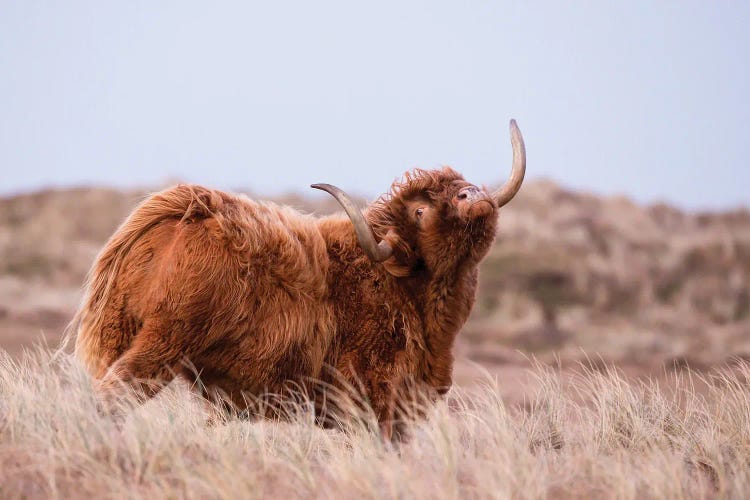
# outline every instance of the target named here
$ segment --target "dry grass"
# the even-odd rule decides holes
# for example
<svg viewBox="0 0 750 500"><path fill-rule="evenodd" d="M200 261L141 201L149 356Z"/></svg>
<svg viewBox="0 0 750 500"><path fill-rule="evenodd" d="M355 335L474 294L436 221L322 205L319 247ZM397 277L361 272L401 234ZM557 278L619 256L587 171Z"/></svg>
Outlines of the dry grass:
<svg viewBox="0 0 750 500"><path fill-rule="evenodd" d="M300 405L292 422L230 420L221 424L208 424L204 407L186 387L175 383L155 399L118 419L100 413L87 376L70 356L41 348L15 359L0 351L0 497L183 498L223 498L280 496L284 498L517 498L567 497L604 498L746 497L750 487L750 364L740 361L705 378L685 372L675 375L669 392L652 383L628 382L613 369L581 368L571 379L541 365L535 371L537 393L521 408L508 408L500 397L497 383L488 378L472 391L453 390L447 400L430 409L428 419L408 425L410 438L395 446L382 442L369 416L361 415L345 431L316 428L311 410Z"/></svg>

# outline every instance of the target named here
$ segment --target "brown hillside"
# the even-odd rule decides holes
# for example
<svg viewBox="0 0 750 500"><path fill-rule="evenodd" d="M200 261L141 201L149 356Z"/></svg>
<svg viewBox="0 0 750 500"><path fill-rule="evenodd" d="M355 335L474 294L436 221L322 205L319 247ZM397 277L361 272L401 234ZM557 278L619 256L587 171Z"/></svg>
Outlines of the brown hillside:
<svg viewBox="0 0 750 500"><path fill-rule="evenodd" d="M666 205L640 206L623 197L602 197L571 192L547 181L529 182L518 197L501 213L501 235L482 268L480 294L472 317L459 338L458 357L491 366L517 362L521 356L516 350L548 360L558 357L564 362L579 360L585 355L598 355L609 361L656 368L663 363L688 363L699 368L715 365L733 356L750 357L750 212L745 209L719 213L687 213ZM54 344L78 303L83 278L98 249L145 193L96 188L50 190L0 199L0 346L14 352L43 335ZM293 195L276 200L307 211L326 213L336 209L334 200Z"/></svg>

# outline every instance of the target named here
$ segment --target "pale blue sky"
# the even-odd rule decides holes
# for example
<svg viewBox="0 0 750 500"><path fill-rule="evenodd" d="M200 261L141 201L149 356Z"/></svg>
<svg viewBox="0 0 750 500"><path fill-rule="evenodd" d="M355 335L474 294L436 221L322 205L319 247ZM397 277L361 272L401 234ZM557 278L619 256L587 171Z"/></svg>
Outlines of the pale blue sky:
<svg viewBox="0 0 750 500"><path fill-rule="evenodd" d="M329 182L368 196L379 194L406 169L451 164L473 182L495 184L504 180L511 160L506 121L515 116L527 140L529 177L549 177L567 186L603 193L624 193L642 201L666 200L690 208L721 208L750 203L750 2L701 1L555 2L302 2L0 1L0 194L51 186L93 184L150 186L172 177L223 188L240 187L271 195L289 191L308 192L310 182Z"/></svg>

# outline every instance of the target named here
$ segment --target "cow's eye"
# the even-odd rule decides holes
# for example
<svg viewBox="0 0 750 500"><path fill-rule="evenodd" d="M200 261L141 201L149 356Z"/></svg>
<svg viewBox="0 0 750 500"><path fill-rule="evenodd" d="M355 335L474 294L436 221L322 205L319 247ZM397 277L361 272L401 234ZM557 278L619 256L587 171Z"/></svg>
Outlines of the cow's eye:
<svg viewBox="0 0 750 500"><path fill-rule="evenodd" d="M424 209L422 208L418 208L415 213L417 217L418 218L419 218L423 215Z"/></svg>

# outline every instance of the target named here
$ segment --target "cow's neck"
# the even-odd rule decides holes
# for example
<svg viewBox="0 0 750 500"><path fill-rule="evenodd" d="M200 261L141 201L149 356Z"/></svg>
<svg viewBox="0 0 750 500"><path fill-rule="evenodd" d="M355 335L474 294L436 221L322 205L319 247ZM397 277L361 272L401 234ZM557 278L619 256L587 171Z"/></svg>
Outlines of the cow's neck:
<svg viewBox="0 0 750 500"><path fill-rule="evenodd" d="M340 326L347 325L339 335L349 335L347 328L351 328L353 333L364 325L357 324L358 319L367 318L362 312L362 308L372 307L376 304L385 304L392 314L399 312L409 319L418 314L422 327L408 333L419 336L413 340L421 359L416 376L439 391L450 386L453 360L452 349L456 335L467 319L474 301L476 285L478 259L465 258L463 262L442 268L438 273L422 270L409 277L397 278L389 275L383 265L369 262L365 258L347 218L330 218L321 220L320 227L325 236L332 268L331 279L335 276L336 281L329 282L332 298ZM361 296L352 301L351 290L373 289L378 288L383 295L368 297ZM373 287L362 287L358 280L374 280L391 286ZM393 318L384 318L384 324L393 324ZM339 343L346 343L348 339L340 338ZM357 302L365 299L369 304Z"/></svg>
<svg viewBox="0 0 750 500"><path fill-rule="evenodd" d="M472 262L463 262L438 274L429 275L426 279L415 278L414 291L418 296L417 303L421 304L421 314L423 327L421 343L424 351L420 377L430 385L439 390L450 387L453 362L452 350L456 335L467 320L474 302L477 279L477 264Z"/></svg>

